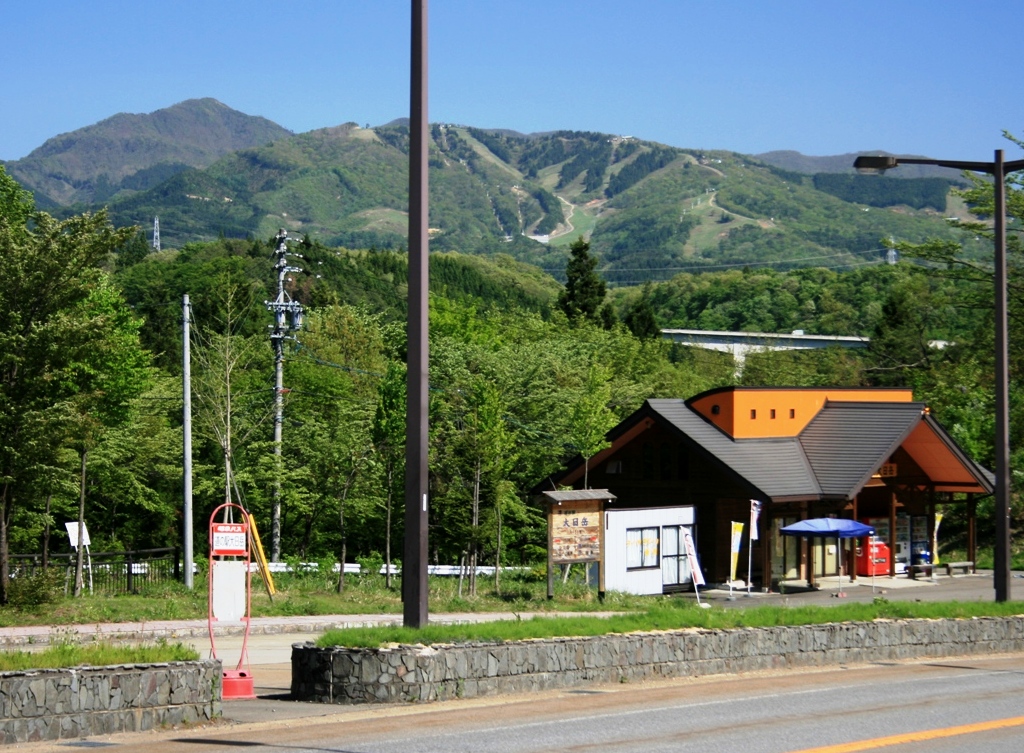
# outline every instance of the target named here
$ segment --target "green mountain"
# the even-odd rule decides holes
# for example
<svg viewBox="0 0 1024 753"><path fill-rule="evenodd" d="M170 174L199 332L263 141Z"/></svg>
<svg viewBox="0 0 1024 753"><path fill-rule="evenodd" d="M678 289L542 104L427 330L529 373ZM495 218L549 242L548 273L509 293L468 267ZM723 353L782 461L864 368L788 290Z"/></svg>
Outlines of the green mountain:
<svg viewBox="0 0 1024 753"><path fill-rule="evenodd" d="M567 132L529 136L457 126L434 125L431 136L431 244L435 250L490 254L502 252L557 272L564 265L566 245L581 234L589 237L607 279L615 284L667 278L678 272L748 264L852 266L882 257L881 238L915 241L951 235L944 220L950 183L934 179L897 180L859 176L835 176L833 180L786 171L731 152L699 152L595 133ZM164 240L172 245L219 235L269 237L281 226L318 239L330 246L397 248L405 244L408 129L398 123L367 130L352 124L309 132L228 155L206 169L185 171L149 191L114 199L109 205L117 223L145 225L159 214Z"/></svg>
<svg viewBox="0 0 1024 753"><path fill-rule="evenodd" d="M431 248L485 256L503 253L561 275L570 243L581 234L589 238L605 277L612 285L668 279L678 273L744 266L848 268L882 259L882 238L913 242L953 236L943 217L967 214L967 207L950 196L951 182L943 178L895 179L801 170L806 167L835 168L852 163L853 155L840 156L831 163L800 162L790 169L737 153L681 149L639 139L591 132L565 131L526 135L506 130L435 123L430 133ZM273 125L265 136L256 139L254 121L211 100L195 100L149 116L119 116L92 127L110 133L119 118L149 118L149 134L174 113L192 113L192 123L203 112L251 125L248 146L228 150L228 139L191 137L193 145L221 144L221 156L210 164L188 167L150 155L149 165L141 168L125 144L90 149L83 136L81 149L61 152L50 142L31 156L49 152L54 175L88 161L94 175L105 176L108 207L116 224L148 226L159 215L164 246L180 247L189 242L217 238L270 238L281 226L330 246L401 249L407 228L408 127L404 119L371 129L351 123L292 136ZM101 196L98 177L79 195ZM66 212L90 208L80 203Z"/></svg>
<svg viewBox="0 0 1024 753"><path fill-rule="evenodd" d="M190 100L147 114L119 114L88 127L54 137L22 159L5 164L8 173L35 193L38 205L44 207L102 203L121 193L149 189L188 167L205 167L227 153L290 136L291 132L264 118L245 115L212 98Z"/></svg>
<svg viewBox="0 0 1024 753"><path fill-rule="evenodd" d="M883 150L824 156L809 156L793 150L779 150L755 155L759 161L787 170L809 174L826 173L854 173L853 162L861 154L868 154L913 157L920 157L920 155L894 155ZM928 165L906 165L891 174L902 178L921 178L940 177L966 184L960 172L956 170Z"/></svg>

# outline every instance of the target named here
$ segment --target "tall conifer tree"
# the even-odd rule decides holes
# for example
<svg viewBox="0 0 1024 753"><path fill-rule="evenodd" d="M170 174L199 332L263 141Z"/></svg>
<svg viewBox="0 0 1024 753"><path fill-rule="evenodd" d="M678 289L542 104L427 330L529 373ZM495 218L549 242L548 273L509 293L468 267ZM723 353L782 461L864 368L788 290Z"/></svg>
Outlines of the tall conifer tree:
<svg viewBox="0 0 1024 753"><path fill-rule="evenodd" d="M589 254L590 245L581 235L570 247L571 254L566 269L566 284L558 299L559 306L573 322L583 319L598 323L600 308L606 293L606 284L596 272L597 260Z"/></svg>

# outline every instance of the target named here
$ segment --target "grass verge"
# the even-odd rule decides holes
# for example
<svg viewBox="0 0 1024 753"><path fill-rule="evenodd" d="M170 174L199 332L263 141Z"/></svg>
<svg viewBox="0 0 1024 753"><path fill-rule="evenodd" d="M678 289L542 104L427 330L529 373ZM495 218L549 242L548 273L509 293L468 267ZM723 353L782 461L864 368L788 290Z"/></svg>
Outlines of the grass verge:
<svg viewBox="0 0 1024 753"><path fill-rule="evenodd" d="M640 612L604 617L536 617L532 619L458 625L431 625L417 630L403 627L356 628L328 631L317 642L317 646L378 647L391 643L410 644L433 644L504 641L589 636L645 631L676 630L689 628L722 629L748 627L790 626L885 619L959 619L988 616L1008 616L1024 614L1024 602L892 602L878 597L873 603L856 603L827 607L804 607L766 606L740 610L718 608L702 609L691 603L665 600Z"/></svg>
<svg viewBox="0 0 1024 753"><path fill-rule="evenodd" d="M162 643L134 646L103 644L78 645L65 642L52 645L40 652L6 651L0 653L0 671L22 671L32 669L67 668L88 665L95 666L156 663L197 660L199 656L197 651L180 643L172 644Z"/></svg>
<svg viewBox="0 0 1024 753"><path fill-rule="evenodd" d="M161 620L206 620L208 612L207 584L204 577L196 577L194 590L189 591L180 584L140 585L137 594L104 595L99 593L78 598L56 596L53 601L31 605L0 607L0 627L39 625L53 626L121 622L149 622ZM546 579L542 573L525 572L503 574L500 593L496 591L492 578L480 578L477 596L470 595L468 583L464 583L461 594L457 578L429 578L429 599L432 612L518 612L623 610L644 609L649 605L647 597L611 593L602 605L595 593L580 582L556 583L555 599L548 601L546 597ZM380 575L347 576L344 594L336 593L337 578L326 566L327 574L314 572L274 576L280 592L271 600L257 577L253 579L252 613L254 617L305 615L401 614L403 610L399 578L389 590Z"/></svg>

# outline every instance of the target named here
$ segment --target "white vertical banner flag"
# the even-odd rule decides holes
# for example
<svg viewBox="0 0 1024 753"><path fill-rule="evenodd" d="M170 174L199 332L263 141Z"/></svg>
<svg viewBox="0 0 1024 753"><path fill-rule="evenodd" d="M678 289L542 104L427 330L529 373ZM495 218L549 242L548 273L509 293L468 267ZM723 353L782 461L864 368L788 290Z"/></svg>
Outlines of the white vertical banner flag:
<svg viewBox="0 0 1024 753"><path fill-rule="evenodd" d="M750 522L750 528L749 539L752 541L759 539L758 528L758 521L762 505L760 501L751 499Z"/></svg>
<svg viewBox="0 0 1024 753"><path fill-rule="evenodd" d="M685 551L690 568L693 581L695 585L700 586L705 585L705 581L698 563L694 545L691 533L688 528L683 528L684 545Z"/></svg>

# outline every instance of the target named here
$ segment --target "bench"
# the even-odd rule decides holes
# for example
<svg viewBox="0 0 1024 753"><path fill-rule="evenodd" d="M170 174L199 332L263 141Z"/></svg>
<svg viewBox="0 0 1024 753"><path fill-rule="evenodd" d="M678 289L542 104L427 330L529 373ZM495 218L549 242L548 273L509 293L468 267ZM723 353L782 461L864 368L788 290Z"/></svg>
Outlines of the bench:
<svg viewBox="0 0 1024 753"><path fill-rule="evenodd" d="M954 570L962 570L964 575L970 574L974 567L974 562L968 561L962 561L960 562L950 562L944 563L947 571L947 575L952 576Z"/></svg>
<svg viewBox="0 0 1024 753"><path fill-rule="evenodd" d="M910 579L916 579L918 574L924 575L930 578L934 579L934 565L930 564L916 564L907 566L907 574Z"/></svg>

